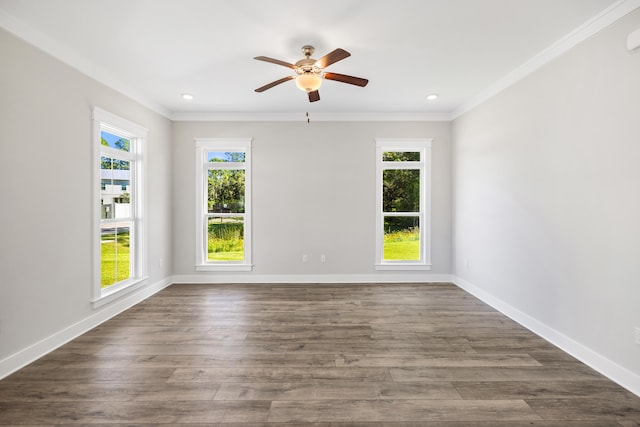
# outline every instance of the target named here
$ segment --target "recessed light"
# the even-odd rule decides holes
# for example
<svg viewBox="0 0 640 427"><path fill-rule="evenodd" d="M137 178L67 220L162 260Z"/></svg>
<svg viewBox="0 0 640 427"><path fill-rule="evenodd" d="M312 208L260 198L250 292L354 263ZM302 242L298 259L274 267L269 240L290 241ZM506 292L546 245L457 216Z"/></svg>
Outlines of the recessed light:
<svg viewBox="0 0 640 427"><path fill-rule="evenodd" d="M191 94L187 93L184 93L181 95L183 99L188 100L193 100L194 98L195 97Z"/></svg>
<svg viewBox="0 0 640 427"><path fill-rule="evenodd" d="M433 94L428 94L426 97L426 99L432 101L438 99L439 95L435 93L431 93Z"/></svg>

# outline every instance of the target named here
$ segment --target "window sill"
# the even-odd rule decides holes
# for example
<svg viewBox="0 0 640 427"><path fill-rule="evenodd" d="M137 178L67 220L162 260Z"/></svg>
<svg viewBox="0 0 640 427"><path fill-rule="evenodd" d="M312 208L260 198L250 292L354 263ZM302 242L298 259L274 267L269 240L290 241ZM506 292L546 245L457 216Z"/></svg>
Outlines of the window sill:
<svg viewBox="0 0 640 427"><path fill-rule="evenodd" d="M195 266L195 271L228 271L232 272L237 271L251 271L253 267L253 264L234 263L218 264L211 264L199 264Z"/></svg>
<svg viewBox="0 0 640 427"><path fill-rule="evenodd" d="M383 263L379 264L375 264L375 270L392 270L419 271L419 270L424 271L431 270L431 264L402 263Z"/></svg>
<svg viewBox="0 0 640 427"><path fill-rule="evenodd" d="M117 284L101 290L101 296L91 301L93 310L94 309L98 308L110 302L134 291L145 285L148 278L146 275L145 277L130 279L121 283Z"/></svg>

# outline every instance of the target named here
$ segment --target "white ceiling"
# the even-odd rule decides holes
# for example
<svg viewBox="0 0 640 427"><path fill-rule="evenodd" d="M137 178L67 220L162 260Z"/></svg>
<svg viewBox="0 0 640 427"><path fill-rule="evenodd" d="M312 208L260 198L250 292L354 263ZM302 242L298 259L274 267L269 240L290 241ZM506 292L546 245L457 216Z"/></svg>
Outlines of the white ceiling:
<svg viewBox="0 0 640 427"><path fill-rule="evenodd" d="M250 114L296 114L301 113L343 115L392 113L449 117L469 105L483 93L517 75L544 52L557 46L625 4L625 0L336 0L310 1L275 0L0 0L0 25L93 77L123 92L169 117L187 116L183 113ZM326 80L320 90L321 101L310 104L305 94L288 82L261 93L253 92L255 88L291 74L291 69L254 60L254 56L263 55L293 63L303 57L299 49L305 44L315 45L317 58L340 46L353 56L327 67L329 71L368 78L371 82L364 88ZM433 91L441 96L436 102L427 101L425 96ZM190 103L180 97L185 91L196 96Z"/></svg>

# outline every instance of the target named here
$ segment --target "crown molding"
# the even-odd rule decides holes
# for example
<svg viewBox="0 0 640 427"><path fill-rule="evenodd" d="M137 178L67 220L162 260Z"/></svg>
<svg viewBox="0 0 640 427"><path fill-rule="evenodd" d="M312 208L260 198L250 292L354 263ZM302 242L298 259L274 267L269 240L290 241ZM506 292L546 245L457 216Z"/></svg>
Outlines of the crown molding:
<svg viewBox="0 0 640 427"><path fill-rule="evenodd" d="M368 121L451 121L451 113L423 113L401 112L397 113L375 112L367 112L353 113L311 113L310 118L311 122L330 122L349 121L347 122ZM272 122L277 121L307 121L306 113L296 112L268 113L252 112L254 113L236 112L174 112L170 118L173 121L268 121Z"/></svg>
<svg viewBox="0 0 640 427"><path fill-rule="evenodd" d="M557 41L547 48L524 63L454 110L451 115L452 121L508 88L577 45L631 12L640 7L640 0L620 0L615 3L591 19Z"/></svg>
<svg viewBox="0 0 640 427"><path fill-rule="evenodd" d="M55 41L29 25L0 9L0 26L17 37L41 50L87 76L130 98L153 111L169 119L172 112L154 102L117 78L62 44Z"/></svg>

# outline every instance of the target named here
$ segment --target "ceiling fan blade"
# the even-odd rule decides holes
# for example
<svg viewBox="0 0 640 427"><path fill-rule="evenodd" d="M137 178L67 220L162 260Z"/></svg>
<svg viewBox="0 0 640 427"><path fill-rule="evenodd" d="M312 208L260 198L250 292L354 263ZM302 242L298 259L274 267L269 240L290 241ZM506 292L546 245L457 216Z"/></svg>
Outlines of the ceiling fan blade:
<svg viewBox="0 0 640 427"><path fill-rule="evenodd" d="M368 80L363 78L356 77L340 74L327 72L323 74L326 79L337 81L354 85L364 87L368 84Z"/></svg>
<svg viewBox="0 0 640 427"><path fill-rule="evenodd" d="M320 98L319 91L317 90L308 93L309 98L309 102L315 102L320 100Z"/></svg>
<svg viewBox="0 0 640 427"><path fill-rule="evenodd" d="M273 87L285 82L291 80L295 78L294 76L288 76L270 83L259 88L255 89L255 92L262 92Z"/></svg>
<svg viewBox="0 0 640 427"><path fill-rule="evenodd" d="M320 68L325 68L334 63L351 56L350 53L342 49L338 48L324 56L317 61L316 60L316 65Z"/></svg>
<svg viewBox="0 0 640 427"><path fill-rule="evenodd" d="M275 64L284 66L288 68L295 69L295 65L279 60L268 57L263 56L259 56L254 58L254 59L258 60Z"/></svg>

